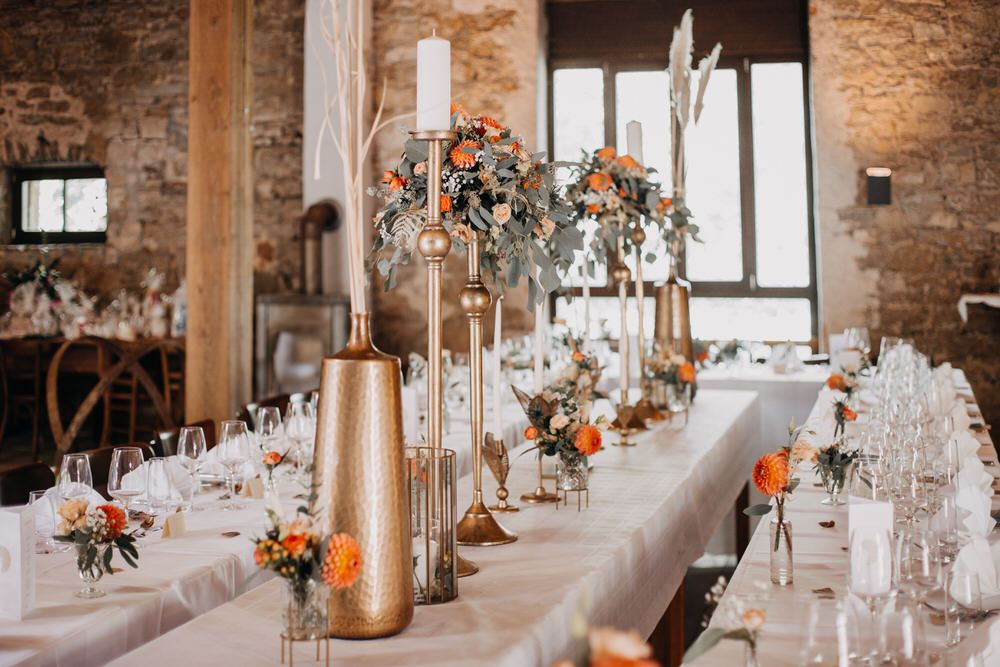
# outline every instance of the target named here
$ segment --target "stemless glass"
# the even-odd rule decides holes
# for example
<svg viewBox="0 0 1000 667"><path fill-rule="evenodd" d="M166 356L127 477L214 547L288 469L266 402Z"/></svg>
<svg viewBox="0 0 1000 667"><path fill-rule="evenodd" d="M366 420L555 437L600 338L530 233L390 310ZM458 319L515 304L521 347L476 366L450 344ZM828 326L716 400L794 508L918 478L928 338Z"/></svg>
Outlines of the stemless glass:
<svg viewBox="0 0 1000 667"><path fill-rule="evenodd" d="M980 586L978 574L972 573L960 573L952 571L946 576L944 590L945 594L946 636L946 646L953 646L972 633L974 621L981 615L982 607Z"/></svg>
<svg viewBox="0 0 1000 667"><path fill-rule="evenodd" d="M149 513L155 517L163 515L172 510L175 490L170 478L167 458L155 457L149 461L147 472L147 487L146 491L149 502Z"/></svg>
<svg viewBox="0 0 1000 667"><path fill-rule="evenodd" d="M93 478L89 460L86 454L66 454L63 459L62 464L57 482L58 492L64 501L76 498L87 498L93 489Z"/></svg>
<svg viewBox="0 0 1000 667"><path fill-rule="evenodd" d="M146 490L146 475L142 470L144 462L142 451L136 447L118 447L113 450L109 471L108 482L108 493L123 506L127 519L130 517L130 510L132 502Z"/></svg>
<svg viewBox="0 0 1000 667"><path fill-rule="evenodd" d="M897 541L897 587L914 602L923 603L930 592L942 584L942 570L936 540L933 536L922 530L901 533Z"/></svg>
<svg viewBox="0 0 1000 667"><path fill-rule="evenodd" d="M878 644L880 664L888 665L909 666L926 665L924 640L925 632L919 611L910 603L902 599L896 599L894 605L881 614L878 625Z"/></svg>
<svg viewBox="0 0 1000 667"><path fill-rule="evenodd" d="M242 509L243 505L237 502L236 486L236 478L244 464L249 460L249 440L245 422L238 420L228 420L221 423L219 441L218 445L220 461L227 470L227 478L229 485L229 501L223 509L228 510Z"/></svg>
<svg viewBox="0 0 1000 667"><path fill-rule="evenodd" d="M189 506L184 508L186 511L194 509L193 498L200 490L200 481L197 474L204 462L204 458L207 451L206 441L203 429L199 426L184 426L179 432L177 448L177 461L189 472L192 491L192 500Z"/></svg>
<svg viewBox="0 0 1000 667"><path fill-rule="evenodd" d="M29 493L29 505L35 506L35 554L48 554L53 552L54 541L53 537L55 526L55 516L52 505L45 496L46 490L34 490Z"/></svg>

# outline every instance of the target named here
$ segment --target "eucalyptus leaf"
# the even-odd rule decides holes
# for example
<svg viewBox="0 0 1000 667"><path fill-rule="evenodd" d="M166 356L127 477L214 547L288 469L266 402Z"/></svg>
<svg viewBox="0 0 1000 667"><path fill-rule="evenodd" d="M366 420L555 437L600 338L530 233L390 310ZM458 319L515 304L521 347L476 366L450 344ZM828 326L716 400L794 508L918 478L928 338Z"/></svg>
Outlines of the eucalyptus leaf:
<svg viewBox="0 0 1000 667"><path fill-rule="evenodd" d="M407 158L414 162L420 162L427 159L427 155L426 142L409 139L404 143L404 150Z"/></svg>
<svg viewBox="0 0 1000 667"><path fill-rule="evenodd" d="M748 516L762 516L768 514L771 510L771 505L767 503L761 503L748 507L743 510L743 513Z"/></svg>

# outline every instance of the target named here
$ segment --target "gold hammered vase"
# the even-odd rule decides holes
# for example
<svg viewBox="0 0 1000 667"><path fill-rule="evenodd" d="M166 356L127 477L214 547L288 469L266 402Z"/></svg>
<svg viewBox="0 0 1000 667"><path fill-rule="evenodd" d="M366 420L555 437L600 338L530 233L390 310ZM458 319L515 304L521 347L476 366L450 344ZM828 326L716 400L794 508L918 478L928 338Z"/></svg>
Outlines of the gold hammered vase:
<svg viewBox="0 0 1000 667"><path fill-rule="evenodd" d="M322 362L313 481L316 494L313 507L321 528L331 533L346 532L359 542L362 554L362 572L353 586L342 590L331 590L329 605L329 634L333 637L357 639L382 637L400 632L411 622L414 609L413 580L408 502L406 492L401 397L401 368L399 358L377 351L370 338L369 313L351 314L351 335L346 348Z"/></svg>

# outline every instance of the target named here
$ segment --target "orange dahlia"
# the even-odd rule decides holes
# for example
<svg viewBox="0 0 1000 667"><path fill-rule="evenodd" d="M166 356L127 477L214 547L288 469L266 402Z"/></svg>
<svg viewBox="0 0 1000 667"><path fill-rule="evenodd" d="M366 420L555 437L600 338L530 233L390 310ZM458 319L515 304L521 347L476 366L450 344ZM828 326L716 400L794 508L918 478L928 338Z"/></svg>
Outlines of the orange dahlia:
<svg viewBox="0 0 1000 667"><path fill-rule="evenodd" d="M360 546L355 539L346 533L338 533L331 536L322 571L322 579L329 587L340 589L350 587L356 580L360 574L362 566L362 558Z"/></svg>
<svg viewBox="0 0 1000 667"><path fill-rule="evenodd" d="M486 116L480 116L474 120L486 127L489 127L499 131L503 131L503 126L496 120L490 117Z"/></svg>
<svg viewBox="0 0 1000 667"><path fill-rule="evenodd" d="M616 156L616 151L614 147L608 146L597 151L597 158L605 160L613 160Z"/></svg>
<svg viewBox="0 0 1000 667"><path fill-rule="evenodd" d="M697 354L696 359L698 362L703 363L709 359L709 352L706 350L702 350Z"/></svg>
<svg viewBox="0 0 1000 667"><path fill-rule="evenodd" d="M621 166L628 169L632 169L639 168L639 163L635 159L628 155L624 155L617 159L617 163Z"/></svg>
<svg viewBox="0 0 1000 667"><path fill-rule="evenodd" d="M681 364L678 370L678 375L681 381L685 383L691 383L695 381L695 370L693 366L690 362L686 362Z"/></svg>
<svg viewBox="0 0 1000 667"><path fill-rule="evenodd" d="M786 453L770 453L765 455L758 460L753 470L753 480L756 487L760 492L768 496L775 496L784 491L789 481L789 469Z"/></svg>
<svg viewBox="0 0 1000 667"><path fill-rule="evenodd" d="M121 535L123 531L127 528L127 519L124 511L116 505L109 504L99 505L97 509L103 512L106 518L107 524L107 539L114 539Z"/></svg>
<svg viewBox="0 0 1000 667"><path fill-rule="evenodd" d="M394 172L390 170L385 170L383 173L382 182L387 183L391 182L391 181L395 176Z"/></svg>
<svg viewBox="0 0 1000 667"><path fill-rule="evenodd" d="M456 103L451 103L450 108L450 115L454 115L457 111L463 119L468 119L469 115L463 105Z"/></svg>
<svg viewBox="0 0 1000 667"><path fill-rule="evenodd" d="M843 376L839 374L833 374L825 381L828 388L841 391L845 391L847 387L846 382Z"/></svg>
<svg viewBox="0 0 1000 667"><path fill-rule="evenodd" d="M452 210L452 201L451 197L446 195L441 195L441 212L448 212Z"/></svg>
<svg viewBox="0 0 1000 667"><path fill-rule="evenodd" d="M538 429L534 426L530 426L525 429L524 436L527 440L534 440L538 434Z"/></svg>
<svg viewBox="0 0 1000 667"><path fill-rule="evenodd" d="M391 179L389 183L390 191L394 193L403 188L406 184L407 180L401 177L396 176Z"/></svg>
<svg viewBox="0 0 1000 667"><path fill-rule="evenodd" d="M590 188L596 191L603 191L608 189L612 184L612 179L607 173L601 172L593 173L588 176L588 184Z"/></svg>
<svg viewBox="0 0 1000 667"><path fill-rule="evenodd" d="M475 154L463 152L462 148L480 148L481 145L471 140L463 140L454 146L450 152L449 157L452 163L457 167L461 169L467 169L473 167L476 163L477 158Z"/></svg>
<svg viewBox="0 0 1000 667"><path fill-rule="evenodd" d="M602 442L602 435L600 429L593 425L585 424L578 429L574 439L574 447L581 453L587 456L593 455L600 450Z"/></svg>
<svg viewBox="0 0 1000 667"><path fill-rule="evenodd" d="M842 410L842 414L845 420L854 422L857 418L857 413L845 405Z"/></svg>
<svg viewBox="0 0 1000 667"><path fill-rule="evenodd" d="M288 551L292 557L299 557L305 550L307 546L308 540L307 536L301 533L292 533L285 538L281 543L282 547Z"/></svg>

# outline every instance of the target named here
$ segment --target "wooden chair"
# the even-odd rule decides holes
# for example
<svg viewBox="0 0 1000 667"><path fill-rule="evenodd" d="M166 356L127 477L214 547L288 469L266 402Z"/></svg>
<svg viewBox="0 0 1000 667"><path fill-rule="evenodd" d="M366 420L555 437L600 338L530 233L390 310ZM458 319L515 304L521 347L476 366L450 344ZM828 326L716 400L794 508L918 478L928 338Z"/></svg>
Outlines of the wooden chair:
<svg viewBox="0 0 1000 667"><path fill-rule="evenodd" d="M0 472L0 506L24 505L28 502L30 492L34 490L43 490L51 488L55 483L55 477L52 471L47 465L36 462Z"/></svg>
<svg viewBox="0 0 1000 667"><path fill-rule="evenodd" d="M164 430L157 432L156 436L150 444L157 456L172 456L176 454L177 448L177 443L181 427L177 427L173 429ZM206 444L206 448L211 450L215 445L215 431L214 422L210 419L207 419L192 423L185 426L194 426L201 427L205 435Z"/></svg>
<svg viewBox="0 0 1000 667"><path fill-rule="evenodd" d="M2 415L0 415L0 441L1 443L7 426L19 411L27 412L31 421L31 442L33 459L38 457L39 429L43 407L43 367L40 341L26 340L10 340L0 342L0 394L2 394Z"/></svg>
<svg viewBox="0 0 1000 667"><path fill-rule="evenodd" d="M256 430L256 420L257 412L260 407L266 407L273 406L278 408L280 412L283 416L293 395L283 393L253 402L245 404L241 409L237 418L243 420L251 430ZM295 394L295 396L302 396L302 394Z"/></svg>

